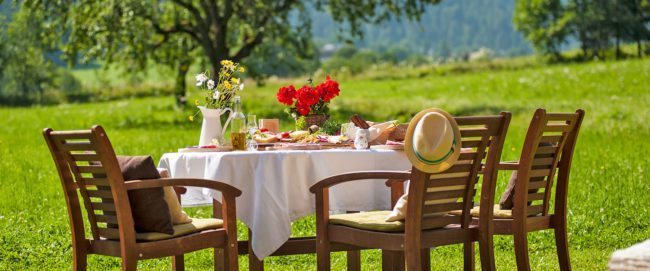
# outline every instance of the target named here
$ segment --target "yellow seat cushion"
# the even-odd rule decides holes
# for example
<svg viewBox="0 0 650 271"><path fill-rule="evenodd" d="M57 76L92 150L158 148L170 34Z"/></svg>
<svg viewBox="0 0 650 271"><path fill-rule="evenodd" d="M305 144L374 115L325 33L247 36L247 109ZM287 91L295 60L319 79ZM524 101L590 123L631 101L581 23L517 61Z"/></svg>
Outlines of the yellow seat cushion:
<svg viewBox="0 0 650 271"><path fill-rule="evenodd" d="M341 225L366 230L384 232L403 232L405 227L404 221L385 222L385 220L392 211L373 211L369 212L330 215L329 220L329 224ZM430 229L439 228L443 226L433 226L425 229Z"/></svg>
<svg viewBox="0 0 650 271"><path fill-rule="evenodd" d="M494 206L493 215L494 218L507 219L512 218L512 210L502 209L501 209L499 204L495 204ZM479 217L480 211L480 206L475 206L477 207L472 208L470 214L474 217ZM463 211L459 210L455 210L455 211L450 212L450 214L457 215L461 215Z"/></svg>
<svg viewBox="0 0 650 271"><path fill-rule="evenodd" d="M175 233L171 235L163 233L155 232L144 232L136 233L136 240L145 242L150 241L156 241L168 239L199 232L201 231L213 229L218 229L223 227L223 221L220 219L209 218L207 219L196 218L192 218L192 221L189 223L174 225L173 228ZM108 236L104 236L108 239L119 239L119 236L113 236L113 233Z"/></svg>

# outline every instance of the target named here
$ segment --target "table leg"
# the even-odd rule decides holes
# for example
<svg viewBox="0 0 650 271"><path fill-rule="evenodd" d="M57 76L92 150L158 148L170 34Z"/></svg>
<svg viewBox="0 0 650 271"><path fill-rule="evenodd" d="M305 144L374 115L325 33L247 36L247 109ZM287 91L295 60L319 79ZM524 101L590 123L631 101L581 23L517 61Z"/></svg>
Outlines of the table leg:
<svg viewBox="0 0 650 271"><path fill-rule="evenodd" d="M264 264L263 260L259 260L255 255L253 252L252 247L252 241L251 243L252 237L252 233L250 229L249 228L248 234L248 238L249 242L248 242L249 262L249 270L252 271L263 271L264 269Z"/></svg>

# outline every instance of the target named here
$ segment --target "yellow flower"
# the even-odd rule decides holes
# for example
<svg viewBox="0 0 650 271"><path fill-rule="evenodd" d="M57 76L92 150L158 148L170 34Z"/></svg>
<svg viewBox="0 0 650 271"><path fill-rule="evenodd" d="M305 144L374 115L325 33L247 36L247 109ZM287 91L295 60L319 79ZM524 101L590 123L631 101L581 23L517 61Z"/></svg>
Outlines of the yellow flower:
<svg viewBox="0 0 650 271"><path fill-rule="evenodd" d="M191 123L194 119L194 116L190 115L188 118Z"/></svg>
<svg viewBox="0 0 650 271"><path fill-rule="evenodd" d="M200 105L198 104L200 104L198 99L196 100L195 101L195 105L198 106Z"/></svg>
<svg viewBox="0 0 650 271"><path fill-rule="evenodd" d="M245 68L243 67L239 67L239 72L243 72L241 73L245 72Z"/></svg>
<svg viewBox="0 0 650 271"><path fill-rule="evenodd" d="M228 81L224 81L224 87L229 90L233 87L232 86Z"/></svg>
<svg viewBox="0 0 650 271"><path fill-rule="evenodd" d="M233 77L232 79L231 77L231 82L234 84L239 84L240 80L241 79L237 78Z"/></svg>
<svg viewBox="0 0 650 271"><path fill-rule="evenodd" d="M232 61L228 60L223 60L220 62L222 66L230 66L234 64Z"/></svg>

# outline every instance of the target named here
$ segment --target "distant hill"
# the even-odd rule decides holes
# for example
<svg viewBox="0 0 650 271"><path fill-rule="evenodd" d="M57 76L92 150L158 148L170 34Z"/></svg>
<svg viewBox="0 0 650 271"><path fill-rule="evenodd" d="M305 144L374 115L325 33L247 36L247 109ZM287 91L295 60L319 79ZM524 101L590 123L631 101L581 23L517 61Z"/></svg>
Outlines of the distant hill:
<svg viewBox="0 0 650 271"><path fill-rule="evenodd" d="M352 41L359 47L377 49L385 49L393 46L401 46L421 53L439 55L464 52L476 50L482 47L487 47L498 55L506 56L528 54L532 52L531 47L521 34L515 30L512 21L513 12L515 4L513 0L443 0L439 4L428 7L420 22L393 21L378 25L366 25L364 38ZM329 15L321 12L313 14L313 32L316 43L320 46L327 44L339 44L343 43L337 38L338 27L331 19Z"/></svg>

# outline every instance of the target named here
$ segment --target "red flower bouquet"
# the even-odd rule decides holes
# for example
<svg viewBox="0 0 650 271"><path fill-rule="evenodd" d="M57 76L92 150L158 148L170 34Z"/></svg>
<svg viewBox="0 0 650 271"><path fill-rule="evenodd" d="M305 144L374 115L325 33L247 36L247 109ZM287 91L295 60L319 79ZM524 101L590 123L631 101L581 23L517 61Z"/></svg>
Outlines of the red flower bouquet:
<svg viewBox="0 0 650 271"><path fill-rule="evenodd" d="M331 100L339 95L340 91L339 84L328 76L327 76L325 81L315 87L310 83L301 87L297 91L293 85L284 86L279 89L277 95L277 100L281 103L288 106L287 112L294 117L311 115L316 114L327 114L329 110L329 104Z"/></svg>

